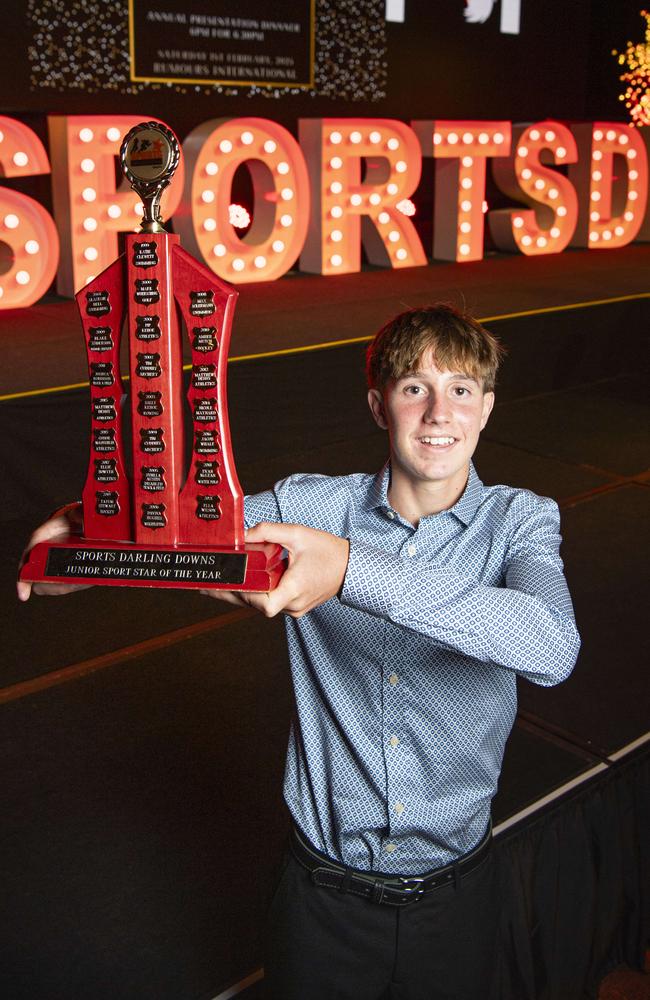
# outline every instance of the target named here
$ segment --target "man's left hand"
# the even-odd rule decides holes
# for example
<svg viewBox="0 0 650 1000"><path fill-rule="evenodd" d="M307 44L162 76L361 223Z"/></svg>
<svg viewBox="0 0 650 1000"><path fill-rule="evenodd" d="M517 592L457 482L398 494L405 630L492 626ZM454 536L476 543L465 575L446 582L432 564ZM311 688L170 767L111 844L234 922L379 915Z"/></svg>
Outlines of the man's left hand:
<svg viewBox="0 0 650 1000"><path fill-rule="evenodd" d="M269 593L237 593L235 603L249 605L269 618L283 612L295 618L299 618L314 608L325 602L340 591L346 572L349 553L349 540L328 533L299 525L261 522L246 532L246 543L277 543L288 551L289 564L277 587ZM236 595L221 591L201 591L212 596L226 600Z"/></svg>

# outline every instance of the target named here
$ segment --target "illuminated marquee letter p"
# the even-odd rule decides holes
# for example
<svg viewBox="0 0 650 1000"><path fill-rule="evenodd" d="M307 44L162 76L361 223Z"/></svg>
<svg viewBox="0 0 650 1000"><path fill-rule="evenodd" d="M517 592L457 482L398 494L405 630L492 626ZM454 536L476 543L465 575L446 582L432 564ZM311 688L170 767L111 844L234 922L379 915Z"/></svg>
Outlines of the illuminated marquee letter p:
<svg viewBox="0 0 650 1000"><path fill-rule="evenodd" d="M122 138L131 128L142 120L142 116L116 115L112 116L50 116L48 122L53 168L53 197L55 213L61 237L62 256L57 285L60 294L71 296L112 263L119 252L118 233L132 231L140 226L142 219L142 206L128 183L123 179L118 188L116 181L116 162ZM162 207L165 218L173 214L180 200L183 180L182 162L162 198Z"/></svg>

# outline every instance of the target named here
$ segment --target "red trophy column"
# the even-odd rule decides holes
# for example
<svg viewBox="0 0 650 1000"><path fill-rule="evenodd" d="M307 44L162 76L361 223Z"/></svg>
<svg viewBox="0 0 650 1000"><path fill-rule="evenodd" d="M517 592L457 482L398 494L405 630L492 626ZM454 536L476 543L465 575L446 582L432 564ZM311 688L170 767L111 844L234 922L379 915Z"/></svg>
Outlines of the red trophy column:
<svg viewBox="0 0 650 1000"><path fill-rule="evenodd" d="M238 293L197 262L180 247L174 247L173 262L174 291L189 338L192 355L192 367L188 396L193 426L189 474L180 499L181 537L184 542L191 540L205 544L244 546L243 496L236 472L232 451L227 409L227 361L233 316Z"/></svg>
<svg viewBox="0 0 650 1000"><path fill-rule="evenodd" d="M183 476L182 359L176 310L172 290L171 256L173 246L179 242L179 236L165 233L148 233L126 236L126 255L132 420L134 542L144 545L176 545L179 541L179 497Z"/></svg>
<svg viewBox="0 0 650 1000"><path fill-rule="evenodd" d="M82 495L85 538L101 540L130 540L132 536L130 484L126 474L122 425L122 408L123 392L119 364L121 328L124 314L122 260L118 259L76 295L82 321L88 358L91 416L90 456L87 476Z"/></svg>

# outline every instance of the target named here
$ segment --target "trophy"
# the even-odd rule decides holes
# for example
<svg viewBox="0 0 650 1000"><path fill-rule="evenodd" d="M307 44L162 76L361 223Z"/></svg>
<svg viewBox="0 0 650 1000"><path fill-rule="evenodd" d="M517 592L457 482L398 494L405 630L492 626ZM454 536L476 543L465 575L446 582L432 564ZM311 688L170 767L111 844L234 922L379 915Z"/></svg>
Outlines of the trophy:
<svg viewBox="0 0 650 1000"><path fill-rule="evenodd" d="M21 580L48 582L87 582L99 585L221 589L264 592L274 589L285 567L282 547L274 544L245 544L242 491L235 471L228 418L226 384L227 357L237 292L189 255L180 245L179 236L164 231L160 214L160 197L179 163L179 144L173 132L157 122L146 122L132 128L119 149L122 170L144 205L141 231L125 235L126 251L76 295L86 342L90 386L91 432L89 466L82 495L83 535L35 545L20 572ZM191 417L191 440L185 441L181 335L183 325L190 339L192 365L187 399ZM125 402L119 364L121 332L125 315L128 326L130 399ZM131 433L131 469L128 468L125 437Z"/></svg>

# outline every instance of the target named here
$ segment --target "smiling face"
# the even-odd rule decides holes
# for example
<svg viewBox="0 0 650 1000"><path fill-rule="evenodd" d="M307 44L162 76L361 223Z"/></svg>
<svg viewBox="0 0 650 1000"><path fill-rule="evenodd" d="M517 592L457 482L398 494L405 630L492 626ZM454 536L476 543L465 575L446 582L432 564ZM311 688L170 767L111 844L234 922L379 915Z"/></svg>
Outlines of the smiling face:
<svg viewBox="0 0 650 1000"><path fill-rule="evenodd" d="M468 478L470 461L494 403L494 393L484 391L481 384L465 373L441 370L436 366L432 351L428 349L420 359L416 370L388 383L382 391L376 388L369 389L368 400L375 422L389 433L391 461L391 483L389 494L392 505L404 516L414 522L420 517L452 506L463 492Z"/></svg>

